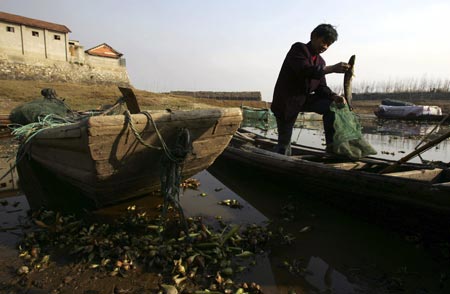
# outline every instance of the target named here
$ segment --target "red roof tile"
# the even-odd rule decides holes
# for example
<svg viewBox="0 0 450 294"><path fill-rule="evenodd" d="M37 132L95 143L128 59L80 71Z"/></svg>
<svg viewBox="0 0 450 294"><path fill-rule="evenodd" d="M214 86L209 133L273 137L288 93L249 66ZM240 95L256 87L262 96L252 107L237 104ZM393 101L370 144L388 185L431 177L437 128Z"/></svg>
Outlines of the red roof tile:
<svg viewBox="0 0 450 294"><path fill-rule="evenodd" d="M17 15L7 13L3 12L0 11L0 20L3 21L18 24L22 24L27 26L45 29L63 33L67 33L72 32L66 26L35 19L25 17Z"/></svg>
<svg viewBox="0 0 450 294"><path fill-rule="evenodd" d="M116 58L116 59L121 57L123 54L117 51L107 44L105 43L99 45L89 49L85 51L87 53L91 55L105 57Z"/></svg>

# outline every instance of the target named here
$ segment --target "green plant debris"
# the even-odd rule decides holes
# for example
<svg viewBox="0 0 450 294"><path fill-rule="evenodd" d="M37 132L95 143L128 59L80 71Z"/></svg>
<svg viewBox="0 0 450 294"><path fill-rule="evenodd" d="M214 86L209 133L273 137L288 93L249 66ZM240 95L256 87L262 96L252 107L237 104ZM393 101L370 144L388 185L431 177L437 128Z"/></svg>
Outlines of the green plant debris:
<svg viewBox="0 0 450 294"><path fill-rule="evenodd" d="M222 229L204 224L201 218L187 218L188 229L187 234L183 229L178 218L168 219L163 225L160 217L149 217L146 213L135 206L130 206L123 215L111 224L93 222L86 218L78 218L73 215L66 215L46 210L36 211L30 217L31 229L24 234L19 246L20 255L24 265L17 270L19 275L27 275L30 271L44 270L51 261L53 252L65 252L82 266L104 273L105 275L127 277L128 272L136 270L158 273L162 275L162 284L171 285L179 290L190 289L205 291L218 291L218 293L234 293L240 289L247 293L263 293L257 284L234 284L231 279L236 273L241 272L256 263L254 259L255 255L264 251L272 234L266 227L254 225L242 226L229 224Z"/></svg>

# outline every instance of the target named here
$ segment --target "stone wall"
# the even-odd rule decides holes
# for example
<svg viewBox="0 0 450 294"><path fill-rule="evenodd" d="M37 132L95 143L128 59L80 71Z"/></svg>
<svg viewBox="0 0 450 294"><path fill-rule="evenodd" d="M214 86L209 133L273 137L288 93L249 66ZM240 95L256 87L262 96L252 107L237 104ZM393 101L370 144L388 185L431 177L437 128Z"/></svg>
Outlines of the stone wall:
<svg viewBox="0 0 450 294"><path fill-rule="evenodd" d="M42 80L52 82L94 83L107 84L117 84L125 86L130 85L129 78L125 67L113 67L109 68L103 67L96 67L84 64L78 64L61 61L32 59L23 57L9 58L0 56L0 79L25 80Z"/></svg>

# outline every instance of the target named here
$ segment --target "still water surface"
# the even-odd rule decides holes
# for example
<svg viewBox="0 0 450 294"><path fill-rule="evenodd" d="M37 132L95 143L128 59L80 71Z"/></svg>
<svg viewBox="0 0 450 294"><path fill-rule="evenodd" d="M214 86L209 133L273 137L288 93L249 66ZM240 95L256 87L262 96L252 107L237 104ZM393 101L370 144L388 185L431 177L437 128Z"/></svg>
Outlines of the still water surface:
<svg viewBox="0 0 450 294"><path fill-rule="evenodd" d="M183 209L188 216L203 216L205 220L213 222L218 215L226 222L249 224L264 224L270 221L272 228L290 237L283 242L276 243L266 252L258 256L256 266L235 280L254 281L262 285L264 293L287 293L291 290L300 293L450 293L450 263L438 250L449 247L431 246L413 232L400 232L356 214L352 214L327 203L313 191L304 191L295 183L219 159L211 168L196 175L201 184L198 190L186 190L181 197ZM397 123L393 125L369 121L364 123L365 137L378 151L378 157L397 159L412 151L422 137L434 125ZM3 197L8 203L0 207L1 230L0 235L0 245L13 248L21 229L14 229L25 215L28 206L23 195ZM293 137L299 144L321 147L323 143L323 131L320 123L310 123L295 130ZM427 160L450 161L450 143L449 139L422 155ZM132 201L138 206L153 209L158 201L153 195ZM113 218L131 203L125 203L99 212ZM240 210L217 204L225 199L237 199L243 206ZM439 128L439 134L449 130L447 125ZM275 132L268 132L267 136L276 136Z"/></svg>
<svg viewBox="0 0 450 294"><path fill-rule="evenodd" d="M450 125L446 124L437 126L438 122L418 122L387 120L384 121L375 119L362 119L361 122L363 136L374 148L379 153L374 157L396 160L415 150L416 146L429 134L430 134L421 146L433 139L450 131ZM325 142L322 125L322 121L303 121L293 130L292 141L302 145L324 148ZM450 140L448 139L438 145L423 153L421 156L424 160L432 160L437 161L450 162ZM249 128L251 130L272 138L277 138L276 130L263 131ZM420 157L416 157L409 162L420 162Z"/></svg>

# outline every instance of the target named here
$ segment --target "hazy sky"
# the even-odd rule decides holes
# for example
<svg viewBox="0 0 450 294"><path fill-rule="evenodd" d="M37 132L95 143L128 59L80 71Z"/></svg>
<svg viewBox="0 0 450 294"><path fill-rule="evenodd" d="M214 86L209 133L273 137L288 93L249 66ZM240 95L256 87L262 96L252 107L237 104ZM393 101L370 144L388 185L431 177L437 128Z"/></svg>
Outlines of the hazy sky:
<svg viewBox="0 0 450 294"><path fill-rule="evenodd" d="M329 65L342 61L347 61L352 54L356 54L356 61L354 85L393 80L430 79L448 79L450 75L450 41L449 35L450 0L430 0L325 1L243 0L187 0L183 1L159 0L129 0L125 1L107 0L82 0L72 1L50 0L0 0L0 10L6 12L66 25L71 31L70 39L77 40L87 49L105 42L124 55L131 83L138 88L156 92L175 90L212 91L262 91L264 101L271 101L274 86L282 62L290 46L297 41L307 42L312 29L320 23L331 23L337 27L339 38L323 56ZM343 75L332 74L327 76L328 83L336 90L341 87Z"/></svg>

